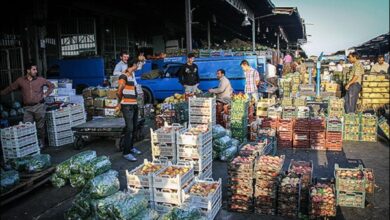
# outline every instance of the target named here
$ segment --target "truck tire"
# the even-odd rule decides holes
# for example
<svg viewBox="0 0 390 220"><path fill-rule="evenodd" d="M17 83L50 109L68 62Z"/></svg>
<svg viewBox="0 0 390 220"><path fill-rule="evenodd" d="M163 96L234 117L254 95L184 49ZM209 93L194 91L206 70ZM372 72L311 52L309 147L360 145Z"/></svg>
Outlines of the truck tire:
<svg viewBox="0 0 390 220"><path fill-rule="evenodd" d="M145 88L142 88L144 96L144 103L147 104L152 104L154 103L154 99L152 94L149 89Z"/></svg>

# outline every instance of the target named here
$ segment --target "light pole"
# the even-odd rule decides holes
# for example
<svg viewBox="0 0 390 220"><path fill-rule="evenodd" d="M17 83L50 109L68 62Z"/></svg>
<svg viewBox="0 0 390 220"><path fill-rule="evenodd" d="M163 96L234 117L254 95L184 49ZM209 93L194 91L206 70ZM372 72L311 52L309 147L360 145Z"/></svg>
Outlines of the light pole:
<svg viewBox="0 0 390 220"><path fill-rule="evenodd" d="M192 51L192 15L191 4L191 0L185 0L185 5L186 23L186 43L187 53L191 51Z"/></svg>

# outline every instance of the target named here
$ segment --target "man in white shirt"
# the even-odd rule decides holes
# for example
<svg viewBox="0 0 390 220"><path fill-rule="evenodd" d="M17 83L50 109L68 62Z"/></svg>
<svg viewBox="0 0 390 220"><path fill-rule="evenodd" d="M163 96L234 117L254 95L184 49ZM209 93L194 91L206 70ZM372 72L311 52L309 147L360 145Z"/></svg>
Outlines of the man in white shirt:
<svg viewBox="0 0 390 220"><path fill-rule="evenodd" d="M344 65L344 60L342 59L340 59L339 62L336 67L336 71L341 72L343 71Z"/></svg>
<svg viewBox="0 0 390 220"><path fill-rule="evenodd" d="M373 67L371 69L370 73L374 73L379 74L377 73L384 74L388 73L389 65L389 64L384 61L384 57L383 55L379 55L378 58L377 63L373 65Z"/></svg>
<svg viewBox="0 0 390 220"><path fill-rule="evenodd" d="M117 63L114 69L113 74L115 76L119 76L125 73L128 67L129 53L125 51L123 51L120 53L120 57L121 61ZM140 53L139 57L138 55L137 70L143 69L142 68L145 63L145 59L146 60L143 54L144 53ZM134 77L135 85L139 85L138 84Z"/></svg>
<svg viewBox="0 0 390 220"><path fill-rule="evenodd" d="M276 73L277 73L276 67L272 64L270 59L267 59L267 63L266 70L265 79L274 86L277 86L277 77Z"/></svg>

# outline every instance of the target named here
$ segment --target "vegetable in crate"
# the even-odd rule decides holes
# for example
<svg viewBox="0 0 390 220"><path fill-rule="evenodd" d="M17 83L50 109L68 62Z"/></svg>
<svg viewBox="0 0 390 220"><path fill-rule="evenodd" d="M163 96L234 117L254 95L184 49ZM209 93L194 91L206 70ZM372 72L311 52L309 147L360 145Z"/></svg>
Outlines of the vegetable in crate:
<svg viewBox="0 0 390 220"><path fill-rule="evenodd" d="M147 208L149 209L145 209L141 211L138 215L132 218L132 220L156 220L160 217L159 216L158 212L152 209L151 209Z"/></svg>
<svg viewBox="0 0 390 220"><path fill-rule="evenodd" d="M20 179L18 171L12 170L8 171L1 172L1 192L4 192L11 188L15 185L19 183Z"/></svg>
<svg viewBox="0 0 390 220"><path fill-rule="evenodd" d="M101 174L111 169L111 163L108 157L106 156L100 156L93 159L83 166L81 167L80 172L86 179L89 179Z"/></svg>
<svg viewBox="0 0 390 220"><path fill-rule="evenodd" d="M142 210L147 209L148 203L147 199L143 196L138 196L134 197L130 196L122 200L119 200L113 203L109 209L114 219L118 219L122 220L131 219L139 214Z"/></svg>
<svg viewBox="0 0 390 220"><path fill-rule="evenodd" d="M113 170L112 170L107 171L107 172L97 176L88 182L87 188L90 193L92 198L96 199L105 197L113 194L119 190L120 186L119 180L118 177L118 172Z"/></svg>
<svg viewBox="0 0 390 220"><path fill-rule="evenodd" d="M81 174L72 174L69 179L70 179L70 183L73 188L81 188L86 184L86 180L84 176Z"/></svg>
<svg viewBox="0 0 390 220"><path fill-rule="evenodd" d="M60 177L64 179L69 179L70 175L71 175L70 168L71 159L69 159L57 165L56 170L56 174Z"/></svg>
<svg viewBox="0 0 390 220"><path fill-rule="evenodd" d="M51 158L49 154L38 154L40 155L36 155L31 158L26 165L26 170L31 173L38 172L39 172L45 169L46 168L51 166Z"/></svg>
<svg viewBox="0 0 390 220"><path fill-rule="evenodd" d="M129 196L128 194L121 191L119 191L107 197L100 199L93 200L91 201L91 205L92 211L93 209L97 216L97 217L101 219L109 219L109 207L115 202L123 199Z"/></svg>
<svg viewBox="0 0 390 220"><path fill-rule="evenodd" d="M60 177L59 177L57 173L56 173L52 175L51 178L52 185L56 187L56 188L60 188L64 186L65 186L66 182L66 180Z"/></svg>
<svg viewBox="0 0 390 220"><path fill-rule="evenodd" d="M72 173L80 173L80 168L87 163L93 159L96 158L96 151L88 150L75 155L70 158L70 168Z"/></svg>

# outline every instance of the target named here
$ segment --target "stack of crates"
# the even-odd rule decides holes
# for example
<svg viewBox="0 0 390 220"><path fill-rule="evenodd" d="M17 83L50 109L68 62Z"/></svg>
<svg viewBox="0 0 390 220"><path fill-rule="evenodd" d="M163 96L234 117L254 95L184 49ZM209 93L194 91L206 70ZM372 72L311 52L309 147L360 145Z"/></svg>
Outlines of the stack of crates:
<svg viewBox="0 0 390 220"><path fill-rule="evenodd" d="M247 121L248 115L248 108L249 102L244 100L233 100L231 104L231 113L230 117L231 121L230 126L232 133L232 137L242 142L246 141L248 134L248 119Z"/></svg>
<svg viewBox="0 0 390 220"><path fill-rule="evenodd" d="M297 111L296 116L298 119L303 118L309 118L310 116L310 108L305 106L299 106L298 108L297 106Z"/></svg>
<svg viewBox="0 0 390 220"><path fill-rule="evenodd" d="M193 164L195 176L201 179L210 178L212 177L212 129L210 128L205 132L195 134L187 132L190 128L179 132L177 138L177 157L179 162L189 162Z"/></svg>
<svg viewBox="0 0 390 220"><path fill-rule="evenodd" d="M274 119L278 119L282 118L282 115L283 109L280 105L279 107L271 106L273 107L269 107L267 111L268 118Z"/></svg>
<svg viewBox="0 0 390 220"><path fill-rule="evenodd" d="M329 100L328 107L328 117L339 117L339 118L343 117L344 113L344 99L333 97L332 96Z"/></svg>
<svg viewBox="0 0 390 220"><path fill-rule="evenodd" d="M293 99L288 97L284 97L281 101L281 106L293 106Z"/></svg>
<svg viewBox="0 0 390 220"><path fill-rule="evenodd" d="M256 115L262 117L267 117L268 112L268 108L269 108L275 104L277 104L276 103L275 99L269 98L263 98L259 100L256 106L257 106L256 111Z"/></svg>
<svg viewBox="0 0 390 220"><path fill-rule="evenodd" d="M326 146L327 150L334 151L340 151L342 150L343 130L343 123L342 119L334 117L335 118L327 118L326 125Z"/></svg>
<svg viewBox="0 0 390 220"><path fill-rule="evenodd" d="M296 74L292 76L292 78L291 93L292 97L296 97L298 92L299 92L300 80L300 75L298 74Z"/></svg>
<svg viewBox="0 0 390 220"><path fill-rule="evenodd" d="M154 204L154 199L153 192L154 194L153 185L153 175L162 169L167 165L167 162L162 160L154 160L151 162L144 158L144 163L140 165L134 169L130 171L126 169L127 188L130 193L135 194L140 194L145 196L145 197L151 205Z"/></svg>
<svg viewBox="0 0 390 220"><path fill-rule="evenodd" d="M189 123L192 125L205 125L203 124L209 125L211 122L211 126L216 124L216 99L214 98L198 97L190 97L189 100Z"/></svg>
<svg viewBox="0 0 390 220"><path fill-rule="evenodd" d="M86 116L84 106L83 104L73 104L75 105L71 105L71 125L72 127L75 126L82 124L86 122Z"/></svg>
<svg viewBox="0 0 390 220"><path fill-rule="evenodd" d="M316 150L326 150L326 124L325 119L322 117L313 117L309 119L310 139L310 148Z"/></svg>
<svg viewBox="0 0 390 220"><path fill-rule="evenodd" d="M377 140L377 130L378 120L376 115L368 114L362 114L361 117L361 135L360 133L361 139L360 138L361 141L376 142Z"/></svg>
<svg viewBox="0 0 390 220"><path fill-rule="evenodd" d="M296 117L297 112L296 111L296 107L294 106L285 106L283 107L282 118L285 119L295 119Z"/></svg>
<svg viewBox="0 0 390 220"><path fill-rule="evenodd" d="M360 115L358 114L350 113L344 115L344 133L343 140L352 141L359 141L360 139Z"/></svg>
<svg viewBox="0 0 390 220"><path fill-rule="evenodd" d="M171 210L172 208L181 206L185 202L186 198L185 192L188 192L190 184L194 179L194 170L191 164L187 164L179 163L176 165L172 165L169 161L167 165L157 172L153 174L153 186L152 184L153 192L154 206L155 210L161 213L165 213ZM175 173L181 173L176 175Z"/></svg>
<svg viewBox="0 0 390 220"><path fill-rule="evenodd" d="M292 84L291 79L280 79L280 87L283 93L283 94L284 99L286 97L291 97L291 90Z"/></svg>
<svg viewBox="0 0 390 220"><path fill-rule="evenodd" d="M51 111L46 112L46 122L48 134L49 146L53 146L55 147L62 146L64 145L73 143L74 139L73 132L71 129L72 125L71 114L71 108L69 107L65 107L67 108L63 108Z"/></svg>
<svg viewBox="0 0 390 220"><path fill-rule="evenodd" d="M352 207L363 208L365 207L366 191L366 179L362 165L356 168L340 168L336 162L334 174L336 181L336 191L337 205L347 207Z"/></svg>
<svg viewBox="0 0 390 220"><path fill-rule="evenodd" d="M177 163L177 153L176 155L177 147L177 137L178 133L184 131L184 127L183 126L179 124L175 124L175 123L169 126L166 122L165 125L157 130L153 131L153 129L150 129L151 133L151 137L152 155L153 160L156 160L165 158L169 160L173 163Z"/></svg>
<svg viewBox="0 0 390 220"><path fill-rule="evenodd" d="M382 131L389 140L390 138L390 134L389 123L388 125L387 120L386 118L382 116L383 117L379 118L378 122L378 126Z"/></svg>
<svg viewBox="0 0 390 220"><path fill-rule="evenodd" d="M3 154L4 162L10 159L33 155L40 154L40 149L38 143L36 125L37 124L28 122L26 123L21 123L18 125L12 126L7 128L1 129L1 142Z"/></svg>
<svg viewBox="0 0 390 220"><path fill-rule="evenodd" d="M293 132L294 120L292 119L280 119L278 125L278 129L277 133L278 137L277 144L278 142L278 148L291 148L293 144Z"/></svg>
<svg viewBox="0 0 390 220"><path fill-rule="evenodd" d="M310 148L310 123L308 119L302 118L300 119L296 119L295 122L293 138L293 147L296 148Z"/></svg>
<svg viewBox="0 0 390 220"><path fill-rule="evenodd" d="M306 106L306 97L302 96L304 97L298 97L294 99L294 106L299 107Z"/></svg>

